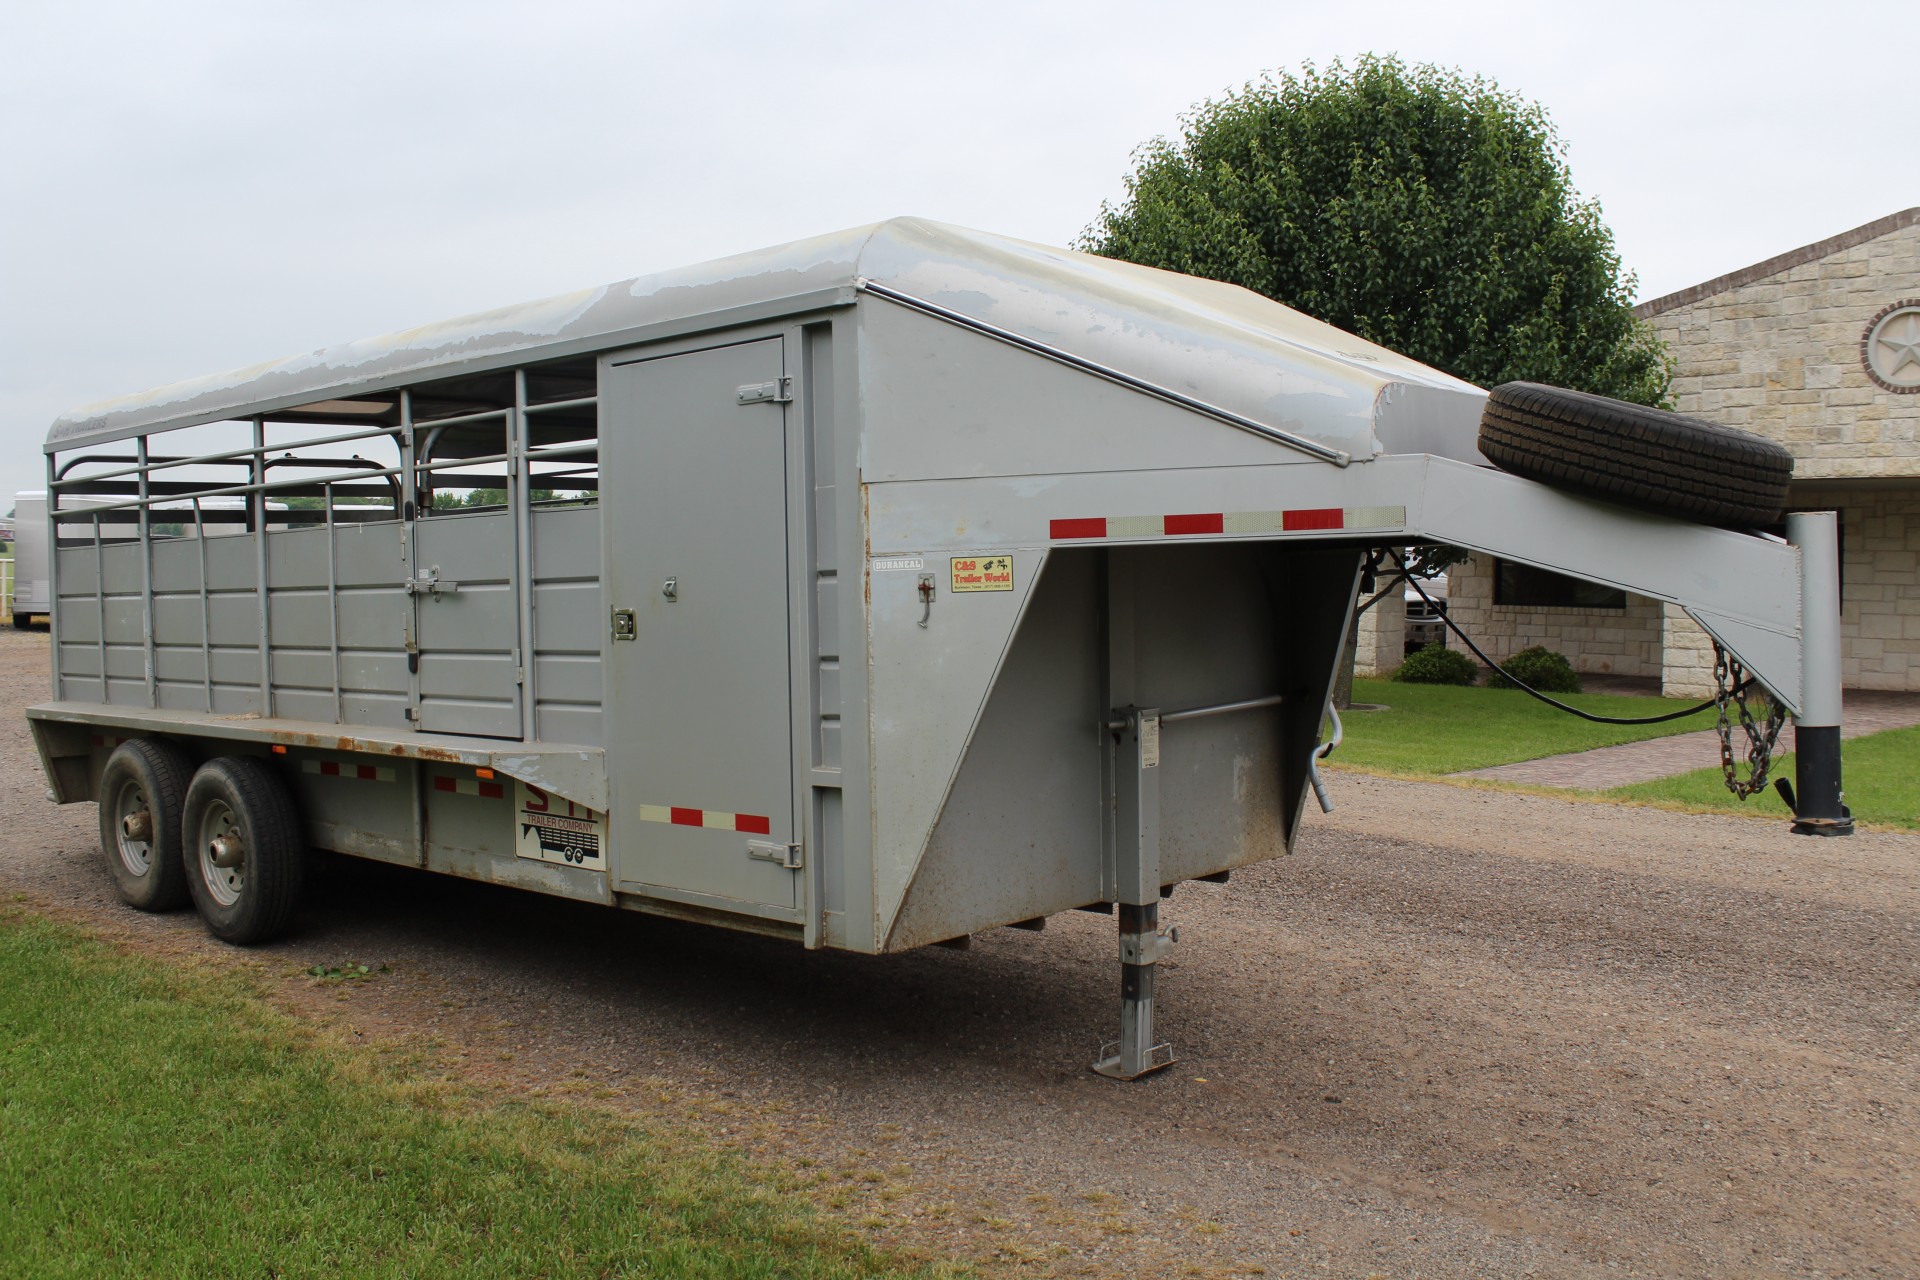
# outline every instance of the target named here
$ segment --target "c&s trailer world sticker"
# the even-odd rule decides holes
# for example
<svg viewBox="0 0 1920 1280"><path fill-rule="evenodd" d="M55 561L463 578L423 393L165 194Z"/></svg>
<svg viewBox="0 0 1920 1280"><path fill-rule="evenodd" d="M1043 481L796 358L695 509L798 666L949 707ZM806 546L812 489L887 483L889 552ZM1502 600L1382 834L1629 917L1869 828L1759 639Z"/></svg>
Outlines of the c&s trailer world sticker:
<svg viewBox="0 0 1920 1280"><path fill-rule="evenodd" d="M515 806L516 853L519 857L602 871L606 869L605 851L607 831L607 815L516 779Z"/></svg>
<svg viewBox="0 0 1920 1280"><path fill-rule="evenodd" d="M956 593L1013 591L1013 562L1010 556L983 556L979 557L951 557L951 592Z"/></svg>

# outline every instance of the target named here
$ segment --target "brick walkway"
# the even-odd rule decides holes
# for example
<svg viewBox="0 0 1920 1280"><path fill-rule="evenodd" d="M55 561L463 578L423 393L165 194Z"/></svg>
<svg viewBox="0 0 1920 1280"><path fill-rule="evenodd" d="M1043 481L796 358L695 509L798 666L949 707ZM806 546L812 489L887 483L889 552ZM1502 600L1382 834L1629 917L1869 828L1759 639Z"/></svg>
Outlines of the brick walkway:
<svg viewBox="0 0 1920 1280"><path fill-rule="evenodd" d="M1461 773L1455 777L1481 778L1534 785L1594 790L1604 790L1716 766L1719 762L1718 735L1709 729ZM1849 690L1843 694L1843 739L1920 724L1920 694ZM1794 734L1791 721L1781 734L1777 754L1792 750ZM1744 737L1736 727L1733 741L1744 768ZM1700 713L1702 722L1712 723L1712 711Z"/></svg>

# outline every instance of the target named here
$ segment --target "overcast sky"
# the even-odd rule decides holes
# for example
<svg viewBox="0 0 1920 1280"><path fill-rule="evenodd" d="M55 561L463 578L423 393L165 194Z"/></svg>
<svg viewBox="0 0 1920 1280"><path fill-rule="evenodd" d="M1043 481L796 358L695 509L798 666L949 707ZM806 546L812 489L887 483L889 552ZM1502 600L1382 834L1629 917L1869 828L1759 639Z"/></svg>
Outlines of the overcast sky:
<svg viewBox="0 0 1920 1280"><path fill-rule="evenodd" d="M97 399L377 333L905 213L1063 244L1120 193L1134 147L1177 130L1181 112L1269 70L1376 52L1483 73L1547 108L1562 133L1579 190L1599 199L1642 298L1663 294L1920 202L1909 123L1914 82L1911 15L1780 2L1568 4L1261 2L849 4L682 3L185 0L139 4L8 0L0 66L0 495L43 483L38 444L56 414Z"/></svg>

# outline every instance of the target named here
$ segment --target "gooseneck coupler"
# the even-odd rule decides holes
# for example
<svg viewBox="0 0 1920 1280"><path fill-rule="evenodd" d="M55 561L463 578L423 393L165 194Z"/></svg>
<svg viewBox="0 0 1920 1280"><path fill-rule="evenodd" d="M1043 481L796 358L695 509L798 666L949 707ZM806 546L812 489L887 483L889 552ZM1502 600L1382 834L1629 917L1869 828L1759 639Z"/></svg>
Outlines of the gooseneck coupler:
<svg viewBox="0 0 1920 1280"><path fill-rule="evenodd" d="M1842 713L1838 527L1835 512L1794 512L1787 517L1787 537L1800 552L1802 671L1801 713L1795 718L1795 818L1791 829L1798 834L1833 836L1852 835L1853 821L1842 795L1841 742Z"/></svg>

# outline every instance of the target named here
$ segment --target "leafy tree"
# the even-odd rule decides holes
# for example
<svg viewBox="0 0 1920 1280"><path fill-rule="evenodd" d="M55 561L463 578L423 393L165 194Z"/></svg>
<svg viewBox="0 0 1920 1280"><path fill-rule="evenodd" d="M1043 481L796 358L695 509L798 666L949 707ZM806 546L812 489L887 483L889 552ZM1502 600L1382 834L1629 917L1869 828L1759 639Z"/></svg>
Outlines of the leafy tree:
<svg viewBox="0 0 1920 1280"><path fill-rule="evenodd" d="M1079 244L1094 253L1238 284L1480 386L1529 379L1647 404L1664 404L1671 379L1671 359L1650 327L1630 313L1634 279L1623 268L1597 203L1574 191L1560 139L1543 109L1480 77L1368 55L1354 65L1272 74L1186 116L1179 141L1159 139L1140 149L1120 206L1105 205Z"/></svg>
<svg viewBox="0 0 1920 1280"><path fill-rule="evenodd" d="M433 496L433 506L435 510L504 506L507 500L506 490L483 488L464 491L435 490ZM536 487L529 491L528 500L533 503L550 502L556 500L558 494L554 490Z"/></svg>

